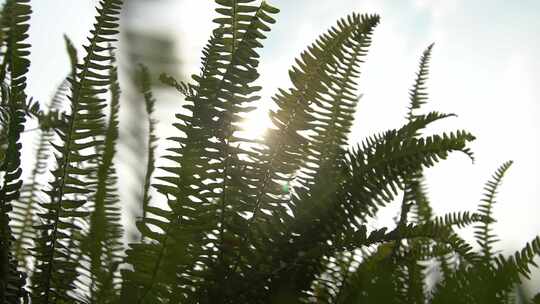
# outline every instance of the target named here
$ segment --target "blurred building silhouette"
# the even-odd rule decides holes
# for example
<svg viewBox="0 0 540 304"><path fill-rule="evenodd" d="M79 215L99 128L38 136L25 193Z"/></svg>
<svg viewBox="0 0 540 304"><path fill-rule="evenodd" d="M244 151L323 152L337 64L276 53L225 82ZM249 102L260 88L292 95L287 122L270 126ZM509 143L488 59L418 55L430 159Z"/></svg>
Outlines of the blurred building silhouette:
<svg viewBox="0 0 540 304"><path fill-rule="evenodd" d="M132 69L137 67L131 63L141 63L145 65L155 74L166 73L176 77L180 75L179 41L177 36L173 31L162 24L163 17L171 6L171 1L163 0L127 0L122 13L122 28L121 47L120 51L123 53L121 57L126 59L129 64L123 66L130 75L134 72Z"/></svg>
<svg viewBox="0 0 540 304"><path fill-rule="evenodd" d="M119 180L124 185L119 189L125 189L121 195L125 211L137 215L141 215L142 189L144 180L147 158L147 149L148 127L143 96L139 92L136 84L137 74L141 63L150 69L154 93L157 97L156 109L171 109L165 112L177 112L170 107L175 108L179 105L178 101L171 102L171 98L163 98L169 89L161 84L158 79L161 72L171 75L177 79L181 79L181 62L180 57L179 38L175 31L163 24L163 16L171 16L167 11L174 7L169 0L127 0L122 12L121 23L121 33L119 49L119 71L121 75L123 92L121 116L120 139L119 149L123 157L119 160L122 174L125 178ZM125 223L127 231L127 241L137 238L133 223ZM155 118L165 123L168 118L161 115L159 111L155 113Z"/></svg>

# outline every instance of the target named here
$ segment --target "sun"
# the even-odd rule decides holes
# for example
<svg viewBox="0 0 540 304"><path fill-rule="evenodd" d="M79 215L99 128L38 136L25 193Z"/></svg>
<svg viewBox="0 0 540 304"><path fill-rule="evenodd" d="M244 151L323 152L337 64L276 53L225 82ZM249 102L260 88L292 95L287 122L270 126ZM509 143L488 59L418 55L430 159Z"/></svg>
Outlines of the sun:
<svg viewBox="0 0 540 304"><path fill-rule="evenodd" d="M271 125L271 121L268 114L268 109L257 109L249 114L242 123L242 132L241 130L242 135L248 139L261 139L264 135L266 131Z"/></svg>

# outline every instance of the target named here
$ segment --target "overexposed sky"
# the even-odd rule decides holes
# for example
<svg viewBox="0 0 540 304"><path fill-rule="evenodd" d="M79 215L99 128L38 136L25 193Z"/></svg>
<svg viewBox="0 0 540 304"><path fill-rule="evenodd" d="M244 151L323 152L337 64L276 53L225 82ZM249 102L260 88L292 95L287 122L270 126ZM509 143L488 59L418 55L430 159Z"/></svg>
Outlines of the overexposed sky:
<svg viewBox="0 0 540 304"><path fill-rule="evenodd" d="M268 1L282 10L261 54L260 84L264 87L261 110L256 112L250 126L263 131L266 111L271 105L270 97L277 87L289 87L287 70L302 50L339 18L353 11L381 14L381 22L375 31L372 46L362 70L360 88L363 95L350 142L357 142L367 135L397 127L403 123L408 103L408 91L412 84L421 52L431 43L435 41L429 83L430 102L426 108L458 114L458 117L439 124L432 131L467 129L478 137L471 147L476 154L475 165L462 155L455 155L427 173L430 195L437 213L475 209L481 196L483 184L501 163L510 159L516 161L503 182L495 210L497 232L507 249L516 250L540 232L540 221L536 218L540 213L540 124L537 120L540 113L540 2L535 0L508 1L496 0L415 0L407 1L373 0L276 0ZM64 51L62 35L65 31L77 44L82 43L92 22L93 6L97 1L49 0L33 0L34 12L31 31L33 50L29 89L30 94L45 101L67 72L67 57ZM207 0L137 1L146 5L140 9L131 11L129 24L145 31L160 31L180 38L178 49L183 59L183 69L186 75L197 71L201 49L212 29L213 1Z"/></svg>

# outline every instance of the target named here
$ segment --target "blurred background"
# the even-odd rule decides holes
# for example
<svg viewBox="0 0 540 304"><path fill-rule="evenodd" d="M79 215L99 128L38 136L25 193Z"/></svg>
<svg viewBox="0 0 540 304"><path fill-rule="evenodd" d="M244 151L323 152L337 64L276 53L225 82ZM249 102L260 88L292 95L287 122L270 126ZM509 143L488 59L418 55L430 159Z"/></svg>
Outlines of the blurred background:
<svg viewBox="0 0 540 304"><path fill-rule="evenodd" d="M433 206L437 214L465 210L475 210L483 192L483 184L502 162L513 159L515 163L505 178L494 211L497 222L495 231L501 240L497 248L503 252L515 251L540 233L540 121L540 60L540 2L536 0L507 1L497 0L411 0L403 1L379 0L274 0L269 2L282 10L261 52L260 85L264 87L259 107L245 122L250 136L261 136L269 123L267 112L273 106L271 97L278 87L289 88L288 70L297 55L340 18L352 12L381 14L381 23L376 29L367 60L362 69L360 88L363 95L351 139L352 144L371 134L400 126L405 120L409 89L412 85L421 53L430 43L435 42L429 80L430 103L425 108L455 114L459 117L437 124L430 132L466 128L478 137L472 145L477 161L473 164L463 155L454 155L426 173ZM155 75L165 72L183 80L198 72L200 52L213 28L214 2L210 0L125 0L119 49L123 92L121 112L121 147L118 168L121 183L135 192L127 191L123 196L125 202L137 199L126 194L140 192L145 158L146 125L142 100L133 89L130 78L136 61L148 65ZM28 95L43 101L48 100L67 74L69 66L62 36L66 34L80 47L85 41L92 23L97 1L56 0L52 1L32 0L34 12L30 30L32 49ZM182 104L182 96L163 87L157 87L157 108L159 151L166 145L166 138L175 134L170 124ZM380 223L390 223L397 211L397 206L392 206L380 214ZM540 286L540 276L537 270L531 286ZM126 214L138 212L126 203ZM468 239L473 233L463 232Z"/></svg>

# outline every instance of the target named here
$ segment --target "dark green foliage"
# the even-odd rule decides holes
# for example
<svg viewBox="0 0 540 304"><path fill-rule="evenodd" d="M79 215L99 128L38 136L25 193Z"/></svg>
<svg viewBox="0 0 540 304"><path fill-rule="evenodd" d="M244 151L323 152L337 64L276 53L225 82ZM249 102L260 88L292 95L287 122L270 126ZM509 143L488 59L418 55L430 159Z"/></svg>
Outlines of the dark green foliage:
<svg viewBox="0 0 540 304"><path fill-rule="evenodd" d="M73 259L82 248L70 246L74 236L81 227L81 221L90 214L84 206L94 184L92 178L93 168L83 168L84 164L96 158L97 147L103 144L102 136L104 127L102 110L106 105L105 101L100 95L107 91L107 86L114 81L107 72L112 68L109 42L114 42L121 0L105 0L100 3L99 14L96 19L89 44L85 46L87 53L81 64L77 66L76 76L71 79L70 110L61 126L55 129L61 140L60 145L53 144L57 166L53 171L54 179L50 184L50 190L46 191L50 200L42 205L43 211L39 214L43 223L37 226L39 230L35 248L36 262L36 270L32 278L33 288L33 303L53 303L65 301L75 301L79 296L72 293L77 275L78 260ZM101 245L99 238L97 243Z"/></svg>
<svg viewBox="0 0 540 304"><path fill-rule="evenodd" d="M29 26L28 22L31 12L29 0L12 0L5 3L1 21L4 34L5 52L2 62L2 69L0 73L0 83L9 82L8 94L3 94L1 104L8 118L8 122L4 124L7 144L3 161L0 167L3 177L0 190L0 303L18 303L20 298L26 298L26 293L24 289L24 274L18 271L18 262L12 252L13 235L10 225L10 213L12 209L12 202L19 198L22 182L20 178L22 173L21 164L21 149L20 136L24 129L25 118L24 107L26 103L26 76L30 63L28 59L29 51L29 45L25 43Z"/></svg>
<svg viewBox="0 0 540 304"><path fill-rule="evenodd" d="M27 104L26 110L26 114L32 118L37 119L41 130L38 140L35 154L36 158L31 175L27 183L23 183L20 198L14 204L13 213L13 221L12 226L15 238L14 249L15 256L20 263L28 270L27 265L28 261L34 263L34 259L28 250L34 246L34 240L37 236L34 226L38 225L37 214L38 204L42 202L42 190L45 185L43 180L49 166L52 153L50 143L55 140L55 133L53 129L61 123L63 106L66 102L69 89L69 83L67 79L58 86L58 88L48 104L47 111L40 109L40 105L37 101L31 104ZM74 70L77 62L77 56L71 43L66 36L66 43L68 51L72 60L71 64ZM26 260L30 257L30 261Z"/></svg>
<svg viewBox="0 0 540 304"><path fill-rule="evenodd" d="M417 72L415 82L409 94L410 101L409 110L407 117L408 120L412 120L415 116L415 111L421 108L421 106L427 102L428 96L427 91L426 82L428 78L429 68L429 62L431 58L431 54L433 47L432 43L424 52L421 57L420 60L419 70Z"/></svg>
<svg viewBox="0 0 540 304"><path fill-rule="evenodd" d="M508 161L503 164L495 173L492 179L486 183L484 190L486 191L478 208L479 214L483 215L484 219L476 226L475 235L485 258L488 261L492 259L492 245L497 241L496 237L491 230L491 225L495 220L492 216L492 208L495 202L496 193L504 175L512 164L512 161Z"/></svg>
<svg viewBox="0 0 540 304"><path fill-rule="evenodd" d="M114 52L122 0L101 0L82 62L69 38L65 43L72 67L46 110L25 94L28 57L27 33L30 8L27 0L8 0L0 15L1 94L0 129L1 158L0 219L0 304L30 302L35 304L64 303L430 303L513 303L520 283L529 276L540 251L539 236L510 257L494 253L493 209L497 190L511 162L504 163L486 185L485 194L476 213L466 211L436 216L430 205L423 169L434 166L453 152L463 152L473 161L473 155L468 146L475 136L462 130L431 135L422 134L430 124L455 115L436 112L418 113L427 101L428 70L433 44L424 51L409 97L410 101L404 126L371 136L350 148L348 138L360 96L358 86L360 73L379 16L352 14L342 19L299 55L289 73L291 88L278 90L273 99L277 107L270 114L273 124L262 138L243 138L241 123L258 99L258 51L279 10L266 3L249 0L217 0L216 28L203 51L201 71L186 83L163 74L160 80L178 90L186 102L176 115L176 135L170 138L162 167L156 167L156 121L153 117L156 102L148 69L141 65L134 82L146 106L148 131L146 172L141 202L142 216L134 220L141 237L124 249L119 184L115 168L116 147L119 137L120 80ZM21 182L21 135L27 120L35 120L40 131L35 166L27 182ZM400 198L402 206L394 228L371 228L371 222L380 209ZM460 237L454 228L466 228L474 225L479 251ZM538 294L531 303L539 303Z"/></svg>
<svg viewBox="0 0 540 304"><path fill-rule="evenodd" d="M95 185L94 193L91 197L91 210L88 233L83 233L81 244L82 253L87 263L88 278L91 282L89 288L89 303L110 303L116 300L118 288L114 285L119 277L119 266L123 258L122 229L120 222L121 217L117 189L117 180L113 160L116 154L115 146L118 138L118 116L120 96L120 87L118 81L118 75L115 67L110 72L110 78L111 84L110 88L111 98L109 117L105 132L104 142L96 147L96 151L99 155L97 165L97 175L91 178L91 183Z"/></svg>
<svg viewBox="0 0 540 304"><path fill-rule="evenodd" d="M144 97L146 112L148 116L148 137L147 148L148 152L147 161L147 166L144 181L142 203L142 219L146 218L146 211L149 206L151 201L150 188L152 175L155 169L155 152L158 140L157 136L155 134L157 121L153 119L153 115L155 108L155 100L151 88L151 79L149 71L145 66L141 65L139 79L140 83L138 85L140 92Z"/></svg>

